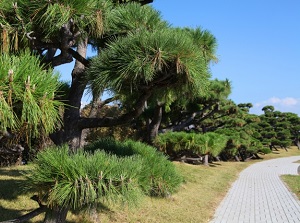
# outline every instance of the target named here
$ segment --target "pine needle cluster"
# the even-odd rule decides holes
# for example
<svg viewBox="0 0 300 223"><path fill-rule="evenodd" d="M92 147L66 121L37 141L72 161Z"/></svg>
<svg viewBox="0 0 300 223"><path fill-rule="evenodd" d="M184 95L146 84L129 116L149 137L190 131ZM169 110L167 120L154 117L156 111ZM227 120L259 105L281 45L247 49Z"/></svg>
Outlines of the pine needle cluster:
<svg viewBox="0 0 300 223"><path fill-rule="evenodd" d="M50 207L57 206L75 209L84 207L88 205L90 207L97 203L106 204L123 204L136 205L142 196L141 190L139 186L138 175L142 167L140 158L136 156L121 158L114 155L108 154L103 151L96 151L92 154L86 152L80 151L70 154L68 146L66 145L61 147L49 148L39 153L35 163L34 169L25 175L27 179L26 184L26 190L38 192L40 199Z"/></svg>
<svg viewBox="0 0 300 223"><path fill-rule="evenodd" d="M196 133L176 132L168 132L166 133L158 135L155 140L155 144L162 150L170 153L172 152L189 151L199 155L211 154L212 156L216 156L220 154L220 153L225 147L227 140L227 136L211 132L203 134Z"/></svg>
<svg viewBox="0 0 300 223"><path fill-rule="evenodd" d="M115 154L119 157L127 157L138 156L142 161L142 167L138 173L138 179L140 186L145 194L151 196L155 196L162 197L169 196L177 191L183 179L177 172L175 167L172 162L169 161L166 156L156 150L155 148L143 143L130 140L124 142L116 141L109 138L97 140L84 148L87 151L94 151L103 150L111 154Z"/></svg>
<svg viewBox="0 0 300 223"><path fill-rule="evenodd" d="M209 72L208 74L207 65L201 51L197 49L192 40L185 32L174 29L164 29L153 32L141 32L133 34L110 43L107 49L94 59L89 70L89 79L92 86L105 86L118 92L131 92L148 87L150 90L154 85L159 90L163 91L186 92L192 92L196 95L204 91L208 84Z"/></svg>
<svg viewBox="0 0 300 223"><path fill-rule="evenodd" d="M29 137L36 137L43 133L48 134L53 132L60 123L59 108L64 104L54 99L54 95L56 95L60 86L58 74L53 74L53 71L44 69L40 64L39 60L35 57L31 56L29 52L25 52L18 56L13 56L6 54L2 54L0 57L0 118L1 130L5 132L8 128L11 132L23 134Z"/></svg>

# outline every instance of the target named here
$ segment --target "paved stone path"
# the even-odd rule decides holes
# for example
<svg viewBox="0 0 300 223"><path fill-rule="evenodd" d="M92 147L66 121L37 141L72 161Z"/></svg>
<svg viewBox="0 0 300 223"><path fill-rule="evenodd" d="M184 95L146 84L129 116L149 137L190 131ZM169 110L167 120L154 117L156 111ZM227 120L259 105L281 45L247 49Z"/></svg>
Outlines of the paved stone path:
<svg viewBox="0 0 300 223"><path fill-rule="evenodd" d="M300 156L292 156L294 157L281 158L259 162L250 166L241 172L239 177L233 184L226 196L217 209L211 223L300 223L300 202L295 195L290 192L280 178L280 175L287 174L297 175L297 170L300 163L292 163L299 160L300 160Z"/></svg>

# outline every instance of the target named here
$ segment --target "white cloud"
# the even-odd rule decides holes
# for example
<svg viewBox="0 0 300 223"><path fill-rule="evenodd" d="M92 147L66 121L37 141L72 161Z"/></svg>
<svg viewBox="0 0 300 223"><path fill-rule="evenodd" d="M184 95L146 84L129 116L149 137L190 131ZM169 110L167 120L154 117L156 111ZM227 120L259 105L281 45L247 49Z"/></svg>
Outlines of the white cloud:
<svg viewBox="0 0 300 223"><path fill-rule="evenodd" d="M265 101L259 102L254 104L253 109L252 107L251 112L257 114L261 114L263 113L261 109L265 106L270 105L274 106L275 110L277 110L283 112L290 112L295 113L299 115L300 113L300 98L287 97L285 98L272 97Z"/></svg>
<svg viewBox="0 0 300 223"><path fill-rule="evenodd" d="M287 97L282 99L275 97L273 97L268 100L268 101L273 104L277 104L283 106L292 106L297 105L300 101L300 99L293 98L291 97Z"/></svg>

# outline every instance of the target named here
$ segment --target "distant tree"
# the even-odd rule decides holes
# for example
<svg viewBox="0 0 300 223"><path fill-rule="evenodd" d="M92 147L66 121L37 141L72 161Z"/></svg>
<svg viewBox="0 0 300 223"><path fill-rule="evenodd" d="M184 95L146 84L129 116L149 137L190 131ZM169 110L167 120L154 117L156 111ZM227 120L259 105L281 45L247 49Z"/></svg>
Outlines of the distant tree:
<svg viewBox="0 0 300 223"><path fill-rule="evenodd" d="M144 140L151 144L158 132L179 131L197 131L201 130L202 123L214 115L221 115L223 111L221 106L225 101L230 92L230 84L228 80L223 81L215 80L211 80L207 86L207 93L199 95L194 95L191 97L190 93L180 92L180 95L169 95L166 100L160 100L160 103L149 103L145 112L137 121L139 127L142 131L148 133L143 135Z"/></svg>
<svg viewBox="0 0 300 223"><path fill-rule="evenodd" d="M180 159L183 161L196 161L200 159L193 159L194 156L203 160L203 165L208 165L208 160L209 156L215 157L219 155L224 148L227 140L227 138L223 135L211 132L203 134L201 133L172 132L171 132L160 134L155 138L154 144L161 150L165 152L173 159Z"/></svg>
<svg viewBox="0 0 300 223"><path fill-rule="evenodd" d="M211 80L208 86L208 94L203 95L196 97L191 100L187 100L185 96L183 101L174 101L169 107L168 111L165 112L165 116L163 126L163 131L181 131L189 129L200 129L204 120L210 119L216 117L222 116L226 112L227 107L222 105L227 104L227 98L231 92L231 86L229 80L222 81L215 79L216 80Z"/></svg>
<svg viewBox="0 0 300 223"><path fill-rule="evenodd" d="M258 125L261 121L259 116L253 114L249 114L249 110L253 105L250 103L244 103L239 105L238 103L236 113L223 119L223 123L222 128L217 129L216 132L222 134L226 135L228 138L227 145L220 155L223 160L225 160L233 158L238 161L245 161L251 158L260 158L257 154L259 152L268 153L270 150L263 148L263 144L261 144L257 138L261 135L258 130Z"/></svg>
<svg viewBox="0 0 300 223"><path fill-rule="evenodd" d="M285 117L286 121L285 129L290 131L293 142L298 148L299 150L300 148L300 144L299 140L300 134L300 119L298 115L293 113L287 112L285 113L283 113Z"/></svg>
<svg viewBox="0 0 300 223"><path fill-rule="evenodd" d="M297 139L299 134L299 125L296 123L299 123L299 118L296 114L290 113L283 113L279 111L275 111L274 106L265 106L262 110L265 112L260 117L262 121L260 125L261 129L259 130L261 135L260 139L264 144L268 144L271 149L277 150L276 146L286 149L291 145L292 145L293 141L297 143Z"/></svg>

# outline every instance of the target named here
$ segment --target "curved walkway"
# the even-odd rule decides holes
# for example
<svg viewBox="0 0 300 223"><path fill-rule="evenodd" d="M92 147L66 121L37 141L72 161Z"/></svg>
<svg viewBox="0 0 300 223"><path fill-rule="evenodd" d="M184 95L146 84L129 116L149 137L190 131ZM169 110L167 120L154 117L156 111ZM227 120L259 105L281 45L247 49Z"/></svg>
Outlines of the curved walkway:
<svg viewBox="0 0 300 223"><path fill-rule="evenodd" d="M280 175L287 174L298 175L297 170L300 163L292 163L299 160L300 160L300 156L292 156L294 157L281 158L259 162L248 167L240 173L239 177L233 184L226 196L217 209L211 223L300 223L300 202L295 195L290 192L280 178Z"/></svg>

